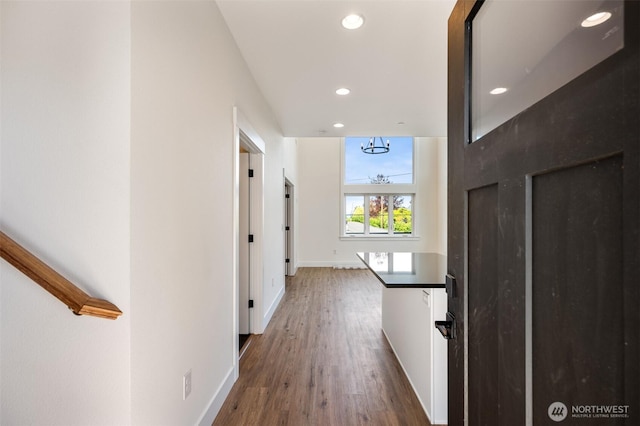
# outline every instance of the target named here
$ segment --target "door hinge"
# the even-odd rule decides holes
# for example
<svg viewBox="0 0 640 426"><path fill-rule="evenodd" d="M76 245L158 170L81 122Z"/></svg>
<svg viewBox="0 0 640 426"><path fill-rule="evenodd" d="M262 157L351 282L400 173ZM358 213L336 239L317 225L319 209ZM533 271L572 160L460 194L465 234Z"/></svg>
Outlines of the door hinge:
<svg viewBox="0 0 640 426"><path fill-rule="evenodd" d="M286 258L288 259L285 259L285 263L290 263L290 259Z"/></svg>
<svg viewBox="0 0 640 426"><path fill-rule="evenodd" d="M254 302L251 298L248 302L248 306L249 308L253 308L254 306Z"/></svg>
<svg viewBox="0 0 640 426"><path fill-rule="evenodd" d="M253 243L254 241L254 236L253 234L249 234L248 237L248 241L249 243Z"/></svg>
<svg viewBox="0 0 640 426"><path fill-rule="evenodd" d="M289 231L290 229L289 225L288 227L287 225L285 228L286 231Z"/></svg>
<svg viewBox="0 0 640 426"><path fill-rule="evenodd" d="M253 176L254 178L254 170L252 169L248 169L248 177L252 178Z"/></svg>
<svg viewBox="0 0 640 426"><path fill-rule="evenodd" d="M285 198L288 198L286 199L290 198L290 194L285 194Z"/></svg>

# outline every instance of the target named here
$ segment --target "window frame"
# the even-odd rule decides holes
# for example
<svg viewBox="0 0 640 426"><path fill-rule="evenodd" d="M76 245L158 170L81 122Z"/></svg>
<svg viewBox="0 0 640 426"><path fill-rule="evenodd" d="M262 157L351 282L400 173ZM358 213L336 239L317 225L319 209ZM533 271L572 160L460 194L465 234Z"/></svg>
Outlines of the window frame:
<svg viewBox="0 0 640 426"><path fill-rule="evenodd" d="M418 240L416 216L415 208L417 204L417 186L416 182L417 178L416 173L417 167L416 142L416 138L412 137L412 183L394 184L345 184L346 167L345 148L345 137L342 137L340 145L340 225L339 236L340 240L361 239ZM369 216L368 201L370 196L412 196L411 207L412 229L411 234L401 233L397 234L393 232L392 212L390 215L388 233L369 233ZM362 196L364 201L364 233L360 234L346 234L346 228L345 212L346 208L346 198L350 196Z"/></svg>

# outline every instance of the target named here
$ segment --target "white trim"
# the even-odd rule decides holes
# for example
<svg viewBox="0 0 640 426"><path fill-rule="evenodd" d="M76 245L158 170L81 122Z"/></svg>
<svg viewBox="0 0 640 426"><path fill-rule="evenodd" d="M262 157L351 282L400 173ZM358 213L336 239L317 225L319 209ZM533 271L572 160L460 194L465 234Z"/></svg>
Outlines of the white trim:
<svg viewBox="0 0 640 426"><path fill-rule="evenodd" d="M285 292L285 288L286 287L282 286L275 299L265 314L262 321L262 326L263 330L266 328L272 318L272 317L284 296Z"/></svg>
<svg viewBox="0 0 640 426"><path fill-rule="evenodd" d="M235 367L232 367L227 373L225 378L216 391L210 401L197 423L200 426L211 426L230 392L237 377L235 377Z"/></svg>
<svg viewBox="0 0 640 426"><path fill-rule="evenodd" d="M239 376L239 311L238 307L239 291L239 212L240 186L239 170L240 152L240 141L238 121L238 112L235 106L232 113L233 121L232 160L232 224L233 234L231 251L232 261L232 332L233 344L231 348L232 353L231 357L232 361L233 376L234 382Z"/></svg>
<svg viewBox="0 0 640 426"><path fill-rule="evenodd" d="M297 230L297 224L295 221L295 199L296 189L292 181L287 178L285 169L283 169L284 188L288 188L289 192L289 199L285 198L284 205L284 216L287 220L283 227L285 226L289 226L289 231L284 230L285 246L285 258L288 256L290 262L285 264L285 275L291 276L295 275L297 258L296 253L296 241L295 234Z"/></svg>
<svg viewBox="0 0 640 426"><path fill-rule="evenodd" d="M250 199L251 208L250 233L254 235L254 243L249 244L250 256L250 294L251 298L254 302L254 306L250 311L250 333L255 334L261 334L265 331L261 319L263 315L264 260L265 241L264 224L264 155L251 153L250 158L251 167L254 171L252 180Z"/></svg>
<svg viewBox="0 0 640 426"><path fill-rule="evenodd" d="M266 148L264 140L257 133L246 118L237 107L233 107L234 115L235 127L241 129L243 133L247 136L248 140L243 140L243 142L251 147L252 151L259 152L263 154L265 153Z"/></svg>

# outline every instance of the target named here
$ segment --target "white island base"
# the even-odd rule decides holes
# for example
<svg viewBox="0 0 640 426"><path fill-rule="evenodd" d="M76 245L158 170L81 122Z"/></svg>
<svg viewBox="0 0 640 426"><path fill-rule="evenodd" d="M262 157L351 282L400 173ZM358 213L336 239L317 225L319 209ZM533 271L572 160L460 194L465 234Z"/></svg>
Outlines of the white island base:
<svg viewBox="0 0 640 426"><path fill-rule="evenodd" d="M435 327L433 322L445 318L447 307L447 296L444 288L389 288L382 286L382 328L432 424L447 424L447 342Z"/></svg>

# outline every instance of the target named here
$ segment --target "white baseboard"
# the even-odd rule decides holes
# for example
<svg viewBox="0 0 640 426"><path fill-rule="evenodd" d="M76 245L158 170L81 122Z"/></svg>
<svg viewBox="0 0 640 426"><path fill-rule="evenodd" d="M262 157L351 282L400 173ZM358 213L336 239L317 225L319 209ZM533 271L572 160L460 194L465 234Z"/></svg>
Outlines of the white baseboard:
<svg viewBox="0 0 640 426"><path fill-rule="evenodd" d="M213 422L230 392L236 379L235 374L235 364L227 374L223 382L215 393L208 406L198 422L198 426L210 426ZM263 319L263 330L268 325L275 311L282 299L285 293L285 287L283 286Z"/></svg>
<svg viewBox="0 0 640 426"><path fill-rule="evenodd" d="M201 416L198 422L198 426L211 426L230 392L235 381L234 374L234 368L232 367L227 374L224 380L218 388L210 402L208 407Z"/></svg>
<svg viewBox="0 0 640 426"><path fill-rule="evenodd" d="M295 276L299 267L300 266L296 263L291 267L289 276Z"/></svg>
<svg viewBox="0 0 640 426"><path fill-rule="evenodd" d="M265 330L271 319L274 313L282 299L285 293L285 285L284 287L283 285L278 294L273 302L265 314L263 318L263 328L261 329Z"/></svg>

